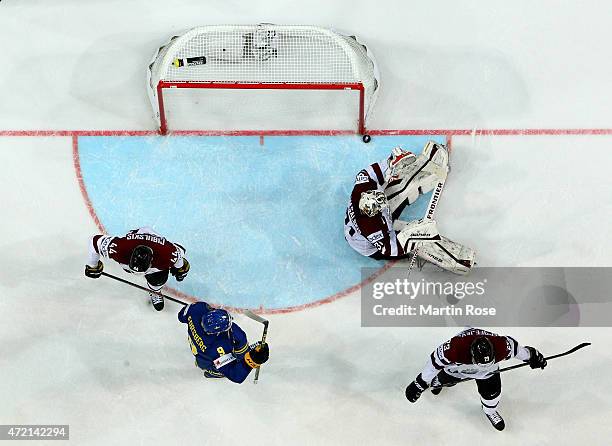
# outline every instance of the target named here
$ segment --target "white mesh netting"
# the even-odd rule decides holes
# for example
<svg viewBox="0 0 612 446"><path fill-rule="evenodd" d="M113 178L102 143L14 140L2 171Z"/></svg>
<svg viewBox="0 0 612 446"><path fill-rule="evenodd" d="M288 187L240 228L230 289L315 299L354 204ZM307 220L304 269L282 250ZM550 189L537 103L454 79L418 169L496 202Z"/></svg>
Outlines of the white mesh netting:
<svg viewBox="0 0 612 446"><path fill-rule="evenodd" d="M349 85L362 84L364 92L364 104L363 115L359 118L365 122L371 113L379 86L377 67L370 51L353 36L346 36L330 30L309 26L260 24L256 25L220 25L195 28L180 36L176 36L159 49L149 67L148 78L148 90L156 118L161 126L157 85L161 82L183 83L196 88L205 88L204 82L259 85L263 89L272 84L301 84L316 89L316 84L333 85L341 89L343 84ZM164 107L164 116L169 111Z"/></svg>

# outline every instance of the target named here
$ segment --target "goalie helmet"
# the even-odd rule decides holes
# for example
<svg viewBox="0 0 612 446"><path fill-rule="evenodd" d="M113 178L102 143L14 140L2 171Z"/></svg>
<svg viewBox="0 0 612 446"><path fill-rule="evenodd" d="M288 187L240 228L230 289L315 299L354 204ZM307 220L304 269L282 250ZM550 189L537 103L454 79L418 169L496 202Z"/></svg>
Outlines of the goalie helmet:
<svg viewBox="0 0 612 446"><path fill-rule="evenodd" d="M362 193L359 202L359 208L362 213L367 216L372 217L381 212L384 208L388 206L387 200L384 192L376 190L370 190Z"/></svg>
<svg viewBox="0 0 612 446"><path fill-rule="evenodd" d="M217 335L228 331L231 327L233 319L231 315L227 311L223 309L212 309L205 314L202 319L201 323L202 327L207 334L212 334Z"/></svg>
<svg viewBox="0 0 612 446"><path fill-rule="evenodd" d="M473 364L484 365L489 365L494 363L495 359L494 351L493 346L491 342L487 337L482 336L475 339L472 343L470 349Z"/></svg>
<svg viewBox="0 0 612 446"><path fill-rule="evenodd" d="M153 256L153 250L149 247L144 245L140 245L133 249L130 257L129 266L130 270L134 272L145 272L151 267Z"/></svg>

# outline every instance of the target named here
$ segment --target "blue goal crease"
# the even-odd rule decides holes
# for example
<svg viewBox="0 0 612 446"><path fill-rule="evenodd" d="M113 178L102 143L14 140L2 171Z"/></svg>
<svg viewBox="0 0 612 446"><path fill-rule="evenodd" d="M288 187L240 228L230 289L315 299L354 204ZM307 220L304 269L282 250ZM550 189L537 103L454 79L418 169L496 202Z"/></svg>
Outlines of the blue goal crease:
<svg viewBox="0 0 612 446"><path fill-rule="evenodd" d="M150 226L168 238L185 246L192 267L189 277L182 283L168 283L175 288L198 299L208 295L213 302L234 307L278 309L304 305L331 297L361 282L361 268L382 265L353 251L343 238L344 213L356 173L367 165L385 158L396 145L419 154L427 140L445 143L445 136L397 136L376 136L369 144L364 144L358 136L266 136L263 146L258 136L174 136L170 137L98 136L79 137L78 144L82 177L96 214L109 233L119 235L139 226ZM403 212L402 219L420 218L424 213L428 197L422 198Z"/></svg>

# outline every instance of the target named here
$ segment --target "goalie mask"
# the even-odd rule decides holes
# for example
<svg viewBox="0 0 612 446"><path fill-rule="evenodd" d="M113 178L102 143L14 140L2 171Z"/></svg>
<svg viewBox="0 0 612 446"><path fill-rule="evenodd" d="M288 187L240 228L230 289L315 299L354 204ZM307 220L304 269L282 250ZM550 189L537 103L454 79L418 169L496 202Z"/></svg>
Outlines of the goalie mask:
<svg viewBox="0 0 612 446"><path fill-rule="evenodd" d="M372 217L381 212L384 208L388 207L387 199L384 192L376 190L370 190L362 193L359 202L359 208L361 212L368 217Z"/></svg>

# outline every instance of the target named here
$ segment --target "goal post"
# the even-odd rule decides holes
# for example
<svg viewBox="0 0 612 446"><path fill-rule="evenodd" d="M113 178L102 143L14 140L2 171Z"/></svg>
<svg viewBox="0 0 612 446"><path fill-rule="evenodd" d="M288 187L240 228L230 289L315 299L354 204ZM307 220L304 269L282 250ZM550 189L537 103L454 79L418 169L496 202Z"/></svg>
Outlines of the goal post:
<svg viewBox="0 0 612 446"><path fill-rule="evenodd" d="M371 51L354 36L348 36L332 30L312 26L259 24L255 25L217 25L194 28L181 35L173 37L155 53L148 70L148 91L155 118L161 134L176 130L240 130L256 123L263 130L277 130L281 120L292 128L308 126L309 122L322 122L330 127L324 130L348 130L339 126L347 124L364 136L380 85L378 69ZM346 111L347 117L343 124L339 124ZM226 125L232 127L223 129L218 125Z"/></svg>

